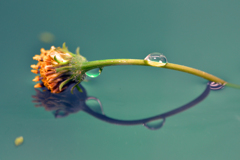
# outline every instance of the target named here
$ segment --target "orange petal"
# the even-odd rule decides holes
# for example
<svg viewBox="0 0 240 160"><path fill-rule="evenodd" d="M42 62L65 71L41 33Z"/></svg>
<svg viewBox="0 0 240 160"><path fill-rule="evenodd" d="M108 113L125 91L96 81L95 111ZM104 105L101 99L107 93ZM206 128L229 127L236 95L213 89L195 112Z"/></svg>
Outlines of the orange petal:
<svg viewBox="0 0 240 160"><path fill-rule="evenodd" d="M34 84L34 88L41 88L43 86L39 83L38 82L35 86Z"/></svg>
<svg viewBox="0 0 240 160"><path fill-rule="evenodd" d="M49 61L51 61L51 57L49 56L44 56L43 60L44 62Z"/></svg>
<svg viewBox="0 0 240 160"><path fill-rule="evenodd" d="M40 49L41 53L44 53L46 51L44 50L46 49L42 48Z"/></svg>
<svg viewBox="0 0 240 160"><path fill-rule="evenodd" d="M45 76L50 76L51 75L52 76L53 75L55 77L55 76L58 76L59 74L57 74L55 70L50 70L50 71L45 72ZM56 74L55 74L56 73ZM54 74L54 75L53 74Z"/></svg>
<svg viewBox="0 0 240 160"><path fill-rule="evenodd" d="M48 85L51 89L51 90L56 88L57 86L58 88L58 83L54 83L56 82L52 83L48 84Z"/></svg>
<svg viewBox="0 0 240 160"><path fill-rule="evenodd" d="M61 91L60 92L58 86L56 89L52 90L51 89L51 93L60 93Z"/></svg>
<svg viewBox="0 0 240 160"><path fill-rule="evenodd" d="M35 55L33 58L33 59L38 61L42 60L42 57L39 55Z"/></svg>
<svg viewBox="0 0 240 160"><path fill-rule="evenodd" d="M31 65L31 68L35 69L39 69L40 66L36 65L32 64L34 65Z"/></svg>
<svg viewBox="0 0 240 160"><path fill-rule="evenodd" d="M51 83L56 82L54 83L59 82L64 80L61 78L56 77L54 78L48 79L48 83Z"/></svg>
<svg viewBox="0 0 240 160"><path fill-rule="evenodd" d="M40 80L39 76L36 76L32 81L36 82L39 81L40 81Z"/></svg>
<svg viewBox="0 0 240 160"><path fill-rule="evenodd" d="M52 70L54 69L53 65L48 65L44 66L45 71Z"/></svg>
<svg viewBox="0 0 240 160"><path fill-rule="evenodd" d="M31 70L32 73L38 74L40 72L37 70Z"/></svg>
<svg viewBox="0 0 240 160"><path fill-rule="evenodd" d="M56 49L54 46L51 46L50 52L51 51L52 51Z"/></svg>

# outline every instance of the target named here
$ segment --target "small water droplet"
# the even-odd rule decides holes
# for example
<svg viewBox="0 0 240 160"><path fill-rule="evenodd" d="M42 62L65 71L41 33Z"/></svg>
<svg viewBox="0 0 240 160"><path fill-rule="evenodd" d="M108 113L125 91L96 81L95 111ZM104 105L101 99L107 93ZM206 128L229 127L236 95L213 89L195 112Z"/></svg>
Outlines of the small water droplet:
<svg viewBox="0 0 240 160"><path fill-rule="evenodd" d="M145 57L147 58L143 59L146 60L150 62L159 62L159 65L157 66L165 66L168 62L167 63L167 58L162 54L157 52L153 52L155 53L152 53Z"/></svg>
<svg viewBox="0 0 240 160"><path fill-rule="evenodd" d="M87 72L86 71L86 75L92 78L96 78L97 77L101 74L102 70L103 69L97 68L91 70Z"/></svg>
<svg viewBox="0 0 240 160"><path fill-rule="evenodd" d="M164 124L165 122L165 118L161 119L155 120L145 123L144 125L147 129L154 130L160 129Z"/></svg>

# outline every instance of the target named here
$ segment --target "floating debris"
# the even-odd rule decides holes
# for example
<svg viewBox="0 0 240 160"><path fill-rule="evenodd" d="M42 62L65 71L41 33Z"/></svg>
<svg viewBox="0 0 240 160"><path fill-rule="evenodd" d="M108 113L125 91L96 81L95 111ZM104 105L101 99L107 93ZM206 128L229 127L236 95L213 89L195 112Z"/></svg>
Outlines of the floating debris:
<svg viewBox="0 0 240 160"><path fill-rule="evenodd" d="M18 146L22 144L24 140L22 136L18 137L15 139L15 145Z"/></svg>

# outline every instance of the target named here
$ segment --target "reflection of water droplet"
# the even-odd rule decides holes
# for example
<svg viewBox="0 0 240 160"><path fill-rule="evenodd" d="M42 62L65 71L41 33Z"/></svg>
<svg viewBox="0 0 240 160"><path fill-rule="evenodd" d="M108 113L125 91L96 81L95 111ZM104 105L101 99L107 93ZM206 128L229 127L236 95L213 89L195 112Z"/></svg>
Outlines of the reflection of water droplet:
<svg viewBox="0 0 240 160"><path fill-rule="evenodd" d="M161 119L155 120L145 123L144 125L145 127L151 130L155 130L159 129L163 126L165 122L165 118Z"/></svg>
<svg viewBox="0 0 240 160"><path fill-rule="evenodd" d="M213 90L219 90L224 88L224 85L214 82L208 82L210 86L210 89Z"/></svg>
<svg viewBox="0 0 240 160"><path fill-rule="evenodd" d="M93 111L97 113L101 114L105 115L104 114L101 102L100 101L100 100L94 97L89 97L86 99L86 103L87 107L88 107Z"/></svg>
<svg viewBox="0 0 240 160"><path fill-rule="evenodd" d="M59 110L54 111L53 113L56 119L57 118L61 118L66 117L69 113L67 111L59 109Z"/></svg>
<svg viewBox="0 0 240 160"><path fill-rule="evenodd" d="M102 70L103 69L96 68L91 70L87 72L86 71L86 75L92 78L96 78L97 77L101 74Z"/></svg>
<svg viewBox="0 0 240 160"><path fill-rule="evenodd" d="M146 60L154 62L159 62L161 65L158 66L165 66L168 62L167 63L167 59L163 54L156 52L150 54L143 60Z"/></svg>

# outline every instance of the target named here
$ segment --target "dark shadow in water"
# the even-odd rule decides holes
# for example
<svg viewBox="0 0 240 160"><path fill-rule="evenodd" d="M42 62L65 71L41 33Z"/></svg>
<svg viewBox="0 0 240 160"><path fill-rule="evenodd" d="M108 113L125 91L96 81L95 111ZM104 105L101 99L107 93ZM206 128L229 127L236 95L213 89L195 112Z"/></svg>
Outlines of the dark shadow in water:
<svg viewBox="0 0 240 160"><path fill-rule="evenodd" d="M116 119L109 117L104 114L102 106L100 100L94 97L88 97L86 91L83 86L79 85L83 92L79 92L74 88L74 94L71 94L69 86L64 92L57 94L53 94L48 91L44 86L41 90L36 89L36 95L31 96L35 99L32 101L39 104L34 105L37 107L43 106L47 111L53 111L53 113L56 118L60 118L68 116L70 114L75 113L79 111L83 111L93 116L94 117L106 122L119 125L143 125L147 128L153 130L159 129L165 124L166 118L174 115L184 111L194 106L206 98L211 90L218 90L224 87L216 87L216 83L209 82L206 87L203 93L198 97L192 101L178 108L172 110L168 112L151 117L142 119L134 120L122 120ZM87 100L94 100L99 103L98 108L93 108L87 105Z"/></svg>

